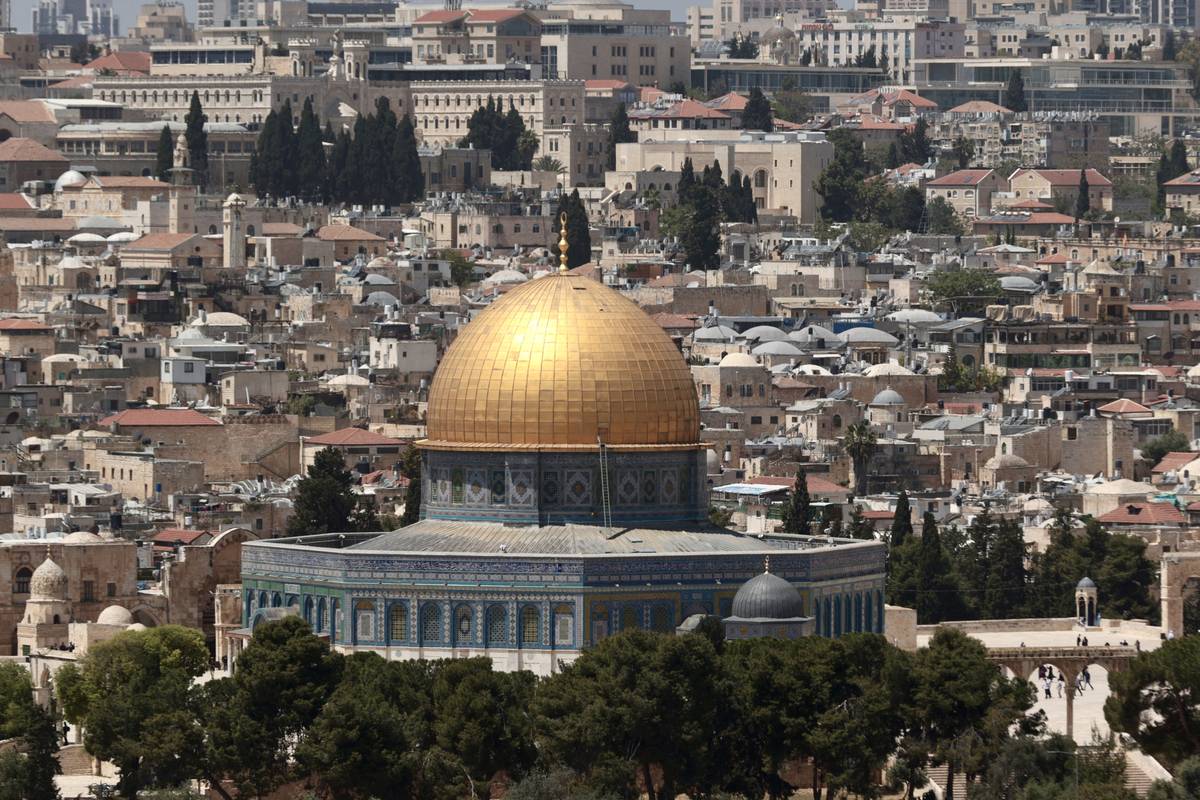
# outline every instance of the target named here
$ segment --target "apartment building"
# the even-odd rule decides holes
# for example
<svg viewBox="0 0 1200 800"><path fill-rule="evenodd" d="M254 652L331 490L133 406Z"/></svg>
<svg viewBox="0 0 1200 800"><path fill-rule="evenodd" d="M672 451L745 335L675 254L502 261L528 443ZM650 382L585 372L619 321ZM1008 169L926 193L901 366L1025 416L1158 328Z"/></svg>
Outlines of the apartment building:
<svg viewBox="0 0 1200 800"><path fill-rule="evenodd" d="M973 142L973 153L969 167L994 168L1006 162L1014 162L1023 166L1066 167L1107 163L1110 154L1108 120L1092 112L1039 112L1018 114L989 101L971 101L955 107L934 118L929 134L941 150L949 151L961 136Z"/></svg>
<svg viewBox="0 0 1200 800"><path fill-rule="evenodd" d="M551 9L542 20L541 42L542 62L546 77L583 80L606 79L627 80L637 85L668 87L678 84L689 86L691 82L690 69L691 43L688 36L677 34L671 24L669 11L631 8L623 5Z"/></svg>
<svg viewBox="0 0 1200 800"><path fill-rule="evenodd" d="M796 45L801 52L807 51L813 54L815 63L833 66L851 66L870 49L881 62L894 82L904 85L912 84L912 63L918 59L945 59L962 58L965 51L965 27L962 23L926 20L910 16L885 17L874 19L847 12L844 21L802 24L795 28Z"/></svg>
<svg viewBox="0 0 1200 800"><path fill-rule="evenodd" d="M961 218L970 220L985 216L991 211L992 194L1007 188L1007 182L992 169L966 169L959 170L926 183L926 194L927 202L939 197L947 202Z"/></svg>
<svg viewBox="0 0 1200 800"><path fill-rule="evenodd" d="M541 56L540 40L541 22L532 13L519 9L489 9L485 10L441 10L428 12L417 18L412 25L413 58L416 63L505 63L516 61L527 63L538 63Z"/></svg>

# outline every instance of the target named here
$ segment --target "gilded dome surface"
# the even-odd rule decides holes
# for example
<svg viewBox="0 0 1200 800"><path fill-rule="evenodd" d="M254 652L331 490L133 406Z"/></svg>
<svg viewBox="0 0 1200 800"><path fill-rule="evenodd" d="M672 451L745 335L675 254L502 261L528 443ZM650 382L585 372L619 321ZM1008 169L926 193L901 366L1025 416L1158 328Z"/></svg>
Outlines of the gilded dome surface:
<svg viewBox="0 0 1200 800"><path fill-rule="evenodd" d="M429 395L425 447L440 449L519 450L596 448L598 434L611 446L698 447L700 423L697 396L691 373L678 349L659 325L632 302L594 280L578 275L557 275L525 283L507 293L463 328L438 367Z"/></svg>

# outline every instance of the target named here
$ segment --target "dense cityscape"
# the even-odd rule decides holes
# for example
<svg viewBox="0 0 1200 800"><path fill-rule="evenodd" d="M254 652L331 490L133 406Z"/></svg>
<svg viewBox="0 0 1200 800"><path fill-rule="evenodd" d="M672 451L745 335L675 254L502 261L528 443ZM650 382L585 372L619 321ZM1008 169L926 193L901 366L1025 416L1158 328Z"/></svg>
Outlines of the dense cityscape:
<svg viewBox="0 0 1200 800"><path fill-rule="evenodd" d="M0 1L0 800L642 800L1200 800L1200 1L1162 0L720 0L685 8L619 0L384 2L349 0L165 0L131 9L109 0Z"/></svg>

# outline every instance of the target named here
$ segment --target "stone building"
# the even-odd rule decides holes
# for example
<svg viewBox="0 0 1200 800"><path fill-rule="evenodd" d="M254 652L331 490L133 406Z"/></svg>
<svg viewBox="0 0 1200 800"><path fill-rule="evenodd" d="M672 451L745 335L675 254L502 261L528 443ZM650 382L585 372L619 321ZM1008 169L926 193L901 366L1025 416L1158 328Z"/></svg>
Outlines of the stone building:
<svg viewBox="0 0 1200 800"><path fill-rule="evenodd" d="M768 555L775 575L795 586L808 630L820 635L883 630L884 547L874 542L773 534L749 536L708 524L707 459L694 383L682 355L661 327L631 302L599 283L565 271L512 288L462 330L442 361L429 393L426 440L422 440L422 520L385 534L337 534L247 543L242 552L241 624L219 648L234 655L260 621L299 613L340 652L372 651L391 659L490 656L498 669L553 673L584 648L616 632L637 627L669 632L695 613L730 616L737 587L759 574Z"/></svg>

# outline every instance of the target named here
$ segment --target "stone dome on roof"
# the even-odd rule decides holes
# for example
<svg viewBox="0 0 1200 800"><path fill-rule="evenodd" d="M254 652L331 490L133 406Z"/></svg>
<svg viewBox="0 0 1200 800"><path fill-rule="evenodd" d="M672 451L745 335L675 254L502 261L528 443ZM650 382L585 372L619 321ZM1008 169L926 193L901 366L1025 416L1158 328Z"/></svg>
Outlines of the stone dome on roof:
<svg viewBox="0 0 1200 800"><path fill-rule="evenodd" d="M78 220L77 224L77 228L82 229L123 229L125 225L113 218L101 215L91 215Z"/></svg>
<svg viewBox="0 0 1200 800"><path fill-rule="evenodd" d="M83 244L103 244L107 243L107 239L101 235L89 232L83 232L71 236L67 239L67 243L76 245Z"/></svg>
<svg viewBox="0 0 1200 800"><path fill-rule="evenodd" d="M991 470L1025 468L1029 467L1029 463L1022 457L1012 454L1003 454L994 456L984 463L984 467Z"/></svg>
<svg viewBox="0 0 1200 800"><path fill-rule="evenodd" d="M796 367L794 371L797 375L827 376L832 374L828 369L817 364L803 364Z"/></svg>
<svg viewBox="0 0 1200 800"><path fill-rule="evenodd" d="M76 531L62 538L63 544L86 544L102 542L103 540L96 534L86 531Z"/></svg>
<svg viewBox="0 0 1200 800"><path fill-rule="evenodd" d="M803 351L794 342L786 341L771 341L760 344L753 348L752 352L756 355L795 356L801 355Z"/></svg>
<svg viewBox="0 0 1200 800"><path fill-rule="evenodd" d="M760 325L751 328L742 333L742 337L748 340L761 342L768 341L779 341L787 338L787 334L776 327L765 325Z"/></svg>
<svg viewBox="0 0 1200 800"><path fill-rule="evenodd" d="M1147 495L1154 491L1154 487L1147 483L1135 481L1128 479L1116 479L1092 486L1086 491L1091 494L1110 495Z"/></svg>
<svg viewBox="0 0 1200 800"><path fill-rule="evenodd" d="M895 361L872 365L863 371L863 375L867 377L898 376L911 376L916 374Z"/></svg>
<svg viewBox="0 0 1200 800"><path fill-rule="evenodd" d="M131 231L120 231L107 237L106 241L111 244L122 244L134 241L141 237Z"/></svg>
<svg viewBox="0 0 1200 800"><path fill-rule="evenodd" d="M943 321L941 317L936 313L926 309L914 308L898 310L887 315L888 320L905 324L928 324L939 323Z"/></svg>
<svg viewBox="0 0 1200 800"><path fill-rule="evenodd" d="M134 623L134 618L129 610L119 605L111 605L104 609L97 618L97 624L120 626L127 626Z"/></svg>
<svg viewBox="0 0 1200 800"><path fill-rule="evenodd" d="M1002 289L1006 291L1034 291L1040 288L1040 284L1029 278L1018 275L1008 275L1000 278L1000 284Z"/></svg>
<svg viewBox="0 0 1200 800"><path fill-rule="evenodd" d="M47 600L66 600L67 576L60 566L47 556L34 572L30 580L30 594L31 598Z"/></svg>
<svg viewBox="0 0 1200 800"><path fill-rule="evenodd" d="M62 173L55 181L54 189L57 193L65 188L75 188L83 185L87 182L87 178L81 172L71 169Z"/></svg>
<svg viewBox="0 0 1200 800"><path fill-rule="evenodd" d="M696 330L693 335L693 339L697 341L732 341L738 337L737 331L731 328L720 325L713 325Z"/></svg>
<svg viewBox="0 0 1200 800"><path fill-rule="evenodd" d="M791 619L803 617L803 600L798 590L789 582L781 577L766 571L743 584L735 594L732 604L732 616L741 619Z"/></svg>
<svg viewBox="0 0 1200 800"><path fill-rule="evenodd" d="M506 451L585 450L596 448L598 437L607 445L686 450L699 449L699 403L691 372L680 351L661 326L632 301L599 282L581 275L559 274L517 286L492 303L460 331L435 373L428 400L426 449L460 450L499 449Z"/></svg>
<svg viewBox="0 0 1200 800"><path fill-rule="evenodd" d="M250 327L251 323L246 319L240 315L230 312L217 311L217 312L208 313L202 324L206 327Z"/></svg>
<svg viewBox="0 0 1200 800"><path fill-rule="evenodd" d="M719 363L719 367L726 368L736 368L759 367L760 365L754 357L747 353L733 352L725 355Z"/></svg>
<svg viewBox="0 0 1200 800"><path fill-rule="evenodd" d="M132 631L142 631L147 630L147 627L141 623L135 622L127 626L127 630Z"/></svg>
<svg viewBox="0 0 1200 800"><path fill-rule="evenodd" d="M873 406L888 406L905 405L905 401L902 395L897 392L889 386L877 393L870 403Z"/></svg>
<svg viewBox="0 0 1200 800"><path fill-rule="evenodd" d="M792 330L787 337L802 344L816 344L821 341L825 342L825 346L842 343L840 336L829 329L819 325L811 324Z"/></svg>
<svg viewBox="0 0 1200 800"><path fill-rule="evenodd" d="M367 263L367 269L378 268L390 268L396 265L391 260L383 256L376 256Z"/></svg>
<svg viewBox="0 0 1200 800"><path fill-rule="evenodd" d="M1076 589L1096 589L1097 586L1093 580L1086 576L1078 582Z"/></svg>
<svg viewBox="0 0 1200 800"><path fill-rule="evenodd" d="M60 269L83 269L87 267L87 265L79 256L73 255L67 255L62 258L58 265Z"/></svg>
<svg viewBox="0 0 1200 800"><path fill-rule="evenodd" d="M848 344L869 344L874 343L892 345L897 344L899 340L894 336L884 331L874 328L862 326L847 329L840 334L841 339Z"/></svg>
<svg viewBox="0 0 1200 800"><path fill-rule="evenodd" d="M524 283L529 280L528 276L518 270L510 269L501 269L484 279L482 283L489 286L496 285Z"/></svg>
<svg viewBox="0 0 1200 800"><path fill-rule="evenodd" d="M398 306L401 304L399 299L394 295L389 292L383 291L373 291L366 296L363 301L363 305L386 306Z"/></svg>
<svg viewBox="0 0 1200 800"><path fill-rule="evenodd" d="M395 280L385 275L374 273L369 273L363 276L362 283L369 285L395 285Z"/></svg>
<svg viewBox="0 0 1200 800"><path fill-rule="evenodd" d="M796 38L796 33L785 26L782 14L775 17L775 24L760 37L760 43L764 45L770 45L782 40L791 40Z"/></svg>

